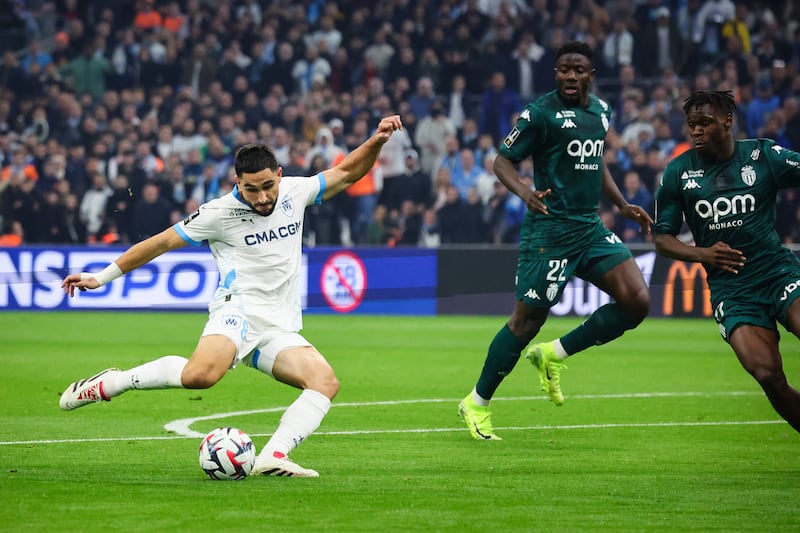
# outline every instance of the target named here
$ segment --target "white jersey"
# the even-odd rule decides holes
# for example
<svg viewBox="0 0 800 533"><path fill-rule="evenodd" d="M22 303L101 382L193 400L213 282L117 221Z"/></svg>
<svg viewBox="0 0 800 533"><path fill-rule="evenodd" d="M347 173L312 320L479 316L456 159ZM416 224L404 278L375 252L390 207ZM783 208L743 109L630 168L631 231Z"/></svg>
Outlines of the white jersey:
<svg viewBox="0 0 800 533"><path fill-rule="evenodd" d="M237 188L227 195L204 204L195 212L173 227L187 243L198 246L207 240L220 272L220 284L209 307L210 312L236 298L249 323L258 328L276 328L286 331L299 331L302 327L300 274L302 263L302 227L306 206L321 203L326 184L321 173L314 177L282 177L275 209L269 216L261 216L242 201Z"/></svg>

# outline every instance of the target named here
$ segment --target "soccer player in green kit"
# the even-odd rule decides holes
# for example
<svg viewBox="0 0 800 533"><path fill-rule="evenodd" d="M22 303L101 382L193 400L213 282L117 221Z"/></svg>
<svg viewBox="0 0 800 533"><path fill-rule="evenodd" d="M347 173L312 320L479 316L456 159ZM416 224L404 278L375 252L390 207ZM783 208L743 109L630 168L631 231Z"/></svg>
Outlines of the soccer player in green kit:
<svg viewBox="0 0 800 533"><path fill-rule="evenodd" d="M785 149L769 139L735 140L732 132L735 101L729 91L703 91L693 93L685 102L684 109L694 148L670 162L666 168L656 195L655 245L660 254L683 261L702 263L706 271L714 315L722 336L730 345L744 368L756 379L774 408L796 431L800 432L800 393L789 385L783 370L776 321L800 338L800 262L793 252L783 246L774 228L775 220L776 194L779 189L800 186L800 153ZM692 233L695 245L687 244L676 238L684 219Z"/></svg>
<svg viewBox="0 0 800 533"><path fill-rule="evenodd" d="M555 405L561 405L560 373L565 358L589 347L611 341L639 324L649 312L649 292L641 272L628 249L615 234L604 226L597 212L601 192L608 197L625 217L638 221L644 231L649 232L652 219L644 209L626 202L601 159L611 116L611 107L589 91L594 75L591 48L584 42L570 42L558 49L555 73L557 88L524 108L512 130L501 144L493 169L501 182L524 201L528 208L520 239L514 309L507 322L494 337L476 386L459 404L459 412L476 440L501 440L492 427L489 402L503 379L513 370L523 351L545 323L551 307L557 304L569 279L575 275L589 281L611 295L614 301L597 309L584 323L556 341L529 346L525 355L538 369L541 385ZM530 156L534 162L536 190L529 189L520 179L515 165Z"/></svg>

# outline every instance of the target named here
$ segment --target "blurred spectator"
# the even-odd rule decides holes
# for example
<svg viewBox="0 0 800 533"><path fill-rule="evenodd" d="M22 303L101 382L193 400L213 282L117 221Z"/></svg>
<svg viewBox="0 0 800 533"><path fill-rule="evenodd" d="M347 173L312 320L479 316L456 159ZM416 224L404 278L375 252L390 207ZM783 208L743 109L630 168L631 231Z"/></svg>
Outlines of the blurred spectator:
<svg viewBox="0 0 800 533"><path fill-rule="evenodd" d="M112 192L108 185L106 178L103 174L98 173L94 173L90 176L91 182L91 188L84 193L80 205L80 214L82 222L86 225L87 230L90 239L96 239L104 220L107 200L111 196Z"/></svg>
<svg viewBox="0 0 800 533"><path fill-rule="evenodd" d="M2 234L0 234L0 247L16 247L21 245L25 242L24 231L21 223L16 220L3 221L3 227Z"/></svg>
<svg viewBox="0 0 800 533"><path fill-rule="evenodd" d="M414 246L418 245L421 237L422 225L422 215L417 205L411 200L404 200L401 205L397 219L397 226L398 228L396 245Z"/></svg>
<svg viewBox="0 0 800 533"><path fill-rule="evenodd" d="M171 207L160 195L159 187L155 183L149 182L144 185L141 198L135 203L134 212L133 242L137 242L159 233L171 225Z"/></svg>
<svg viewBox="0 0 800 533"><path fill-rule="evenodd" d="M507 87L505 74L499 71L492 73L488 88L483 95L481 103L481 111L479 123L479 132L491 135L495 143L499 143L512 126L512 118L522 110L522 103L517 93L511 89Z"/></svg>
<svg viewBox="0 0 800 533"><path fill-rule="evenodd" d="M638 173L632 170L625 173L624 180L624 185L622 191L624 197L627 202L633 205L639 205L649 213L653 213L653 195L641 180ZM639 224L624 218L622 240L626 242L644 242L646 235L642 232Z"/></svg>
<svg viewBox="0 0 800 533"><path fill-rule="evenodd" d="M418 242L418 246L425 248L438 248L441 244L441 238L439 230L438 219L436 210L432 208L429 208L424 210L422 224L420 230L420 238Z"/></svg>
<svg viewBox="0 0 800 533"><path fill-rule="evenodd" d="M421 151L421 165L423 170L433 177L439 163L447 152L446 139L456 136L457 130L448 117L444 114L442 104L438 102L432 105L430 115L422 119L416 129L414 141Z"/></svg>
<svg viewBox="0 0 800 533"><path fill-rule="evenodd" d="M416 83L416 90L408 99L408 103L410 111L418 120L422 120L432 113L434 107L440 112L444 112L443 107L436 97L433 81L428 77L420 77Z"/></svg>
<svg viewBox="0 0 800 533"><path fill-rule="evenodd" d="M470 190L477 187L479 177L483 170L475 164L475 156L472 150L466 148L460 150L459 155L460 164L451 167L451 183L456 186L462 198L466 200Z"/></svg>
<svg viewBox="0 0 800 533"><path fill-rule="evenodd" d="M609 76L615 76L619 73L621 68L633 64L634 52L634 39L632 34L628 28L628 12L619 12L614 19L613 27L605 41L602 50L602 62L605 66L604 73Z"/></svg>
<svg viewBox="0 0 800 533"><path fill-rule="evenodd" d="M452 185L448 185L445 190L444 204L437 211L441 240L441 244L466 243L465 213L464 204L456 187Z"/></svg>
<svg viewBox="0 0 800 533"><path fill-rule="evenodd" d="M754 138L760 136L760 130L764 123L766 116L775 112L780 107L780 99L774 93L772 84L768 77L762 77L758 82L758 91L756 96L748 107L747 113L746 132L748 137Z"/></svg>
<svg viewBox="0 0 800 533"><path fill-rule="evenodd" d="M683 41L675 19L671 14L669 8L662 6L655 10L655 19L647 22L649 23L641 28L641 36L634 48L635 66L642 76L649 77L659 76L666 69L680 70L683 64L684 54Z"/></svg>
<svg viewBox="0 0 800 533"><path fill-rule="evenodd" d="M106 89L106 77L111 74L111 66L104 56L97 54L94 43L85 43L81 54L59 70L60 74L69 80L77 95L89 94L94 100L100 100Z"/></svg>

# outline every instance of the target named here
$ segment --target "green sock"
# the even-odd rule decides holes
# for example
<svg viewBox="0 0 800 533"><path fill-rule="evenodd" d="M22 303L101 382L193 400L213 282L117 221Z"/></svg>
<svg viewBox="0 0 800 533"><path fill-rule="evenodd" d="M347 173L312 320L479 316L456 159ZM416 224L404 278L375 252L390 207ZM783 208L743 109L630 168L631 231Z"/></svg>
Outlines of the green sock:
<svg viewBox="0 0 800 533"><path fill-rule="evenodd" d="M579 326L560 338L562 345L567 353L571 355L593 346L604 344L621 336L626 331L634 328L642 321L637 321L629 317L617 303L609 303L599 308L590 315L588 319Z"/></svg>
<svg viewBox="0 0 800 533"><path fill-rule="evenodd" d="M506 324L496 335L490 345L486 359L480 376L476 385L476 391L483 399L490 400L503 379L511 372L519 359L522 349L527 345L514 335Z"/></svg>

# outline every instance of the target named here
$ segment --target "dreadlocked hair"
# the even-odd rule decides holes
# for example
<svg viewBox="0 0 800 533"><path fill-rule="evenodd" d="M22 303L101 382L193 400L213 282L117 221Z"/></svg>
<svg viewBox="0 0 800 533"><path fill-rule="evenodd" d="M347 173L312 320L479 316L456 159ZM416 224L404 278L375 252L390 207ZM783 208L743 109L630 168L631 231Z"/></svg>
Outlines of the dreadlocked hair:
<svg viewBox="0 0 800 533"><path fill-rule="evenodd" d="M737 107L734 98L732 91L694 91L685 101L683 107L684 112L688 114L692 107L708 104L715 110L727 115L733 113Z"/></svg>

